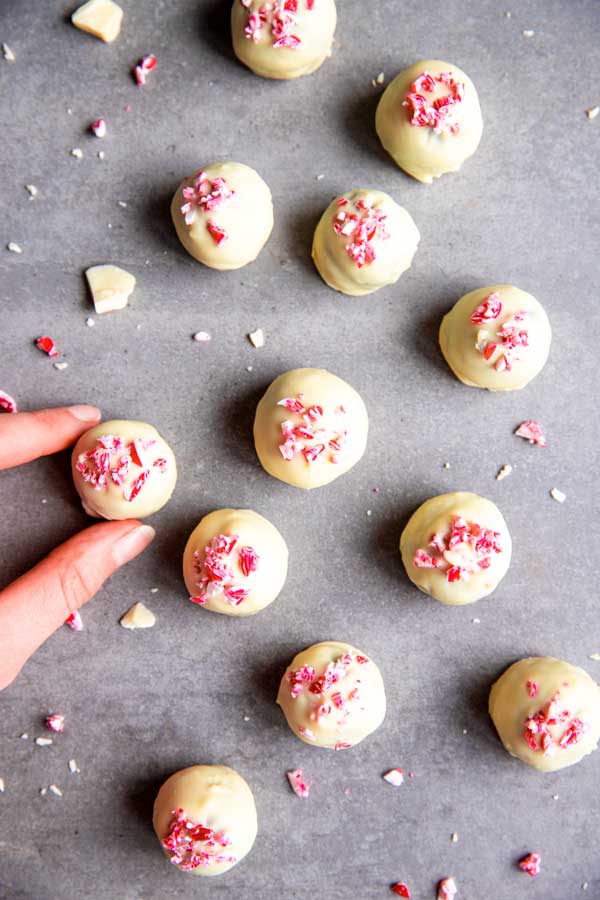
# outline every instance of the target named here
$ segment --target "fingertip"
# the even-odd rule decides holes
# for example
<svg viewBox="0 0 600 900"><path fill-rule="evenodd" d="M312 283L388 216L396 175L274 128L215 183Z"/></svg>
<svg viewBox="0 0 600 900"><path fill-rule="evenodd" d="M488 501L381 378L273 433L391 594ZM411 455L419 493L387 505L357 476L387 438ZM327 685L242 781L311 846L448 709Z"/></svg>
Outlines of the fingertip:
<svg viewBox="0 0 600 900"><path fill-rule="evenodd" d="M112 551L113 558L117 566L121 566L133 559L138 555L151 543L155 536L156 532L151 526L143 524L139 524L119 538L113 546Z"/></svg>
<svg viewBox="0 0 600 900"><path fill-rule="evenodd" d="M78 404L66 408L73 417L79 421L83 422L87 422L91 424L99 422L101 418L101 412L97 407L84 404Z"/></svg>

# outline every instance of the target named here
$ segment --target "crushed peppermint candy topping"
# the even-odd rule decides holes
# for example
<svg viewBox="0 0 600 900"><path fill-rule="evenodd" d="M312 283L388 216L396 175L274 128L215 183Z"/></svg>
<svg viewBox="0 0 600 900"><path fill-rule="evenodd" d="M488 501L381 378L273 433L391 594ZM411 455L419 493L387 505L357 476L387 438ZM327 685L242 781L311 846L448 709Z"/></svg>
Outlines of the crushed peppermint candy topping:
<svg viewBox="0 0 600 900"><path fill-rule="evenodd" d="M222 851L232 844L231 838L224 832L218 833L211 829L189 820L183 809L180 808L171 812L173 818L170 824L168 835L161 841L162 847L168 852L171 862L182 870L188 871L217 864L228 864L237 862L237 858L231 853Z"/></svg>
<svg viewBox="0 0 600 900"><path fill-rule="evenodd" d="M98 438L94 447L88 451L80 453L75 467L85 482L95 490L106 488L112 483L123 487L123 498L130 503L139 495L150 476L151 470L156 468L163 475L168 469L167 461L162 457L155 459L151 464L148 452L158 442L154 439L137 438L128 444L117 435L103 435ZM136 473L133 467L142 468L142 472L128 482L129 476Z"/></svg>
<svg viewBox="0 0 600 900"><path fill-rule="evenodd" d="M81 615L78 611L75 611L66 619L64 624L71 628L74 631L78 632L83 630L83 623Z"/></svg>
<svg viewBox="0 0 600 900"><path fill-rule="evenodd" d="M260 42L264 33L269 37L269 31L273 47L277 49L281 48L295 50L302 44L301 39L293 33L297 22L297 15L302 9L303 2L307 11L314 11L315 0L266 0L257 10L251 9L251 0L239 0L248 10L248 20L244 30L246 38L256 43Z"/></svg>
<svg viewBox="0 0 600 900"><path fill-rule="evenodd" d="M244 601L250 592L250 588L244 587L237 583L239 578L235 573L237 564L243 578L247 578L259 568L260 557L254 549L248 546L236 547L239 542L239 535L218 535L214 536L209 545L205 547L203 552L194 551L194 568L199 577L197 585L200 590L197 596L189 598L196 604L203 605L215 595L222 595L223 599L233 606L238 606Z"/></svg>
<svg viewBox="0 0 600 900"><path fill-rule="evenodd" d="M308 718L318 723L322 719L331 717L335 719L335 724L341 726L346 723L352 712L352 705L361 700L360 689L361 679L355 676L351 684L345 684L345 694L342 694L340 683L350 675L351 666L369 664L370 660L365 656L352 652L346 652L335 660L328 663L320 676L313 666L307 665L287 672L285 678L290 686L290 696L294 700L304 692L315 698L308 712ZM301 726L298 731L311 740L315 739L313 733ZM336 750L351 747L350 743L340 742L335 745ZM325 696L335 686L334 691Z"/></svg>
<svg viewBox="0 0 600 900"><path fill-rule="evenodd" d="M535 714L527 718L523 736L530 749L536 752L541 752L546 756L552 755L559 749L567 749L577 744L583 737L587 730L587 724L579 717L571 717L569 710L561 708L559 691L557 691L548 703ZM561 735L557 737L552 733L551 728L563 729ZM537 693L537 684L533 694L529 685L534 682L528 682L529 695L533 698Z"/></svg>
<svg viewBox="0 0 600 900"><path fill-rule="evenodd" d="M107 131L107 127L106 122L104 118L99 118L90 124L90 129L97 138L101 138L105 137Z"/></svg>
<svg viewBox="0 0 600 900"><path fill-rule="evenodd" d="M524 311L519 311L509 318L493 333L485 328L478 328L475 345L486 361L491 361L497 372L510 372L514 363L523 359L524 349L529 346L529 333L526 327L522 324L526 319L528 314ZM470 319L475 326L486 325L496 320L503 309L498 292L492 292L473 312Z"/></svg>
<svg viewBox="0 0 600 900"><path fill-rule="evenodd" d="M502 306L500 295L496 292L492 292L486 297L480 305L476 307L470 318L472 324L482 324L497 319L501 312Z"/></svg>
<svg viewBox="0 0 600 900"><path fill-rule="evenodd" d="M332 224L335 233L347 240L346 251L359 269L372 263L376 258L376 252L373 242L390 239L390 235L386 228L387 214L380 209L374 208L367 199L361 198L352 202L347 198L341 196L337 202L337 211L333 217Z"/></svg>
<svg viewBox="0 0 600 900"><path fill-rule="evenodd" d="M5 392L0 389L0 409L8 413L17 413L18 411L17 403L12 396Z"/></svg>
<svg viewBox="0 0 600 900"><path fill-rule="evenodd" d="M288 417L281 424L282 438L278 448L285 461L290 461L302 455L308 465L321 458L335 464L339 464L348 433L346 428L329 418L326 421L324 407L316 404L307 407L304 401L304 394L300 393L296 398L283 398L277 402L277 406L283 406L300 420L295 423ZM339 404L332 413L335 418L346 414L345 409Z"/></svg>
<svg viewBox="0 0 600 900"><path fill-rule="evenodd" d="M428 547L432 550L417 549L413 559L413 565L417 568L435 568L445 572L448 583L468 581L471 575L490 566L494 553L501 553L500 533L466 520L458 514L454 519L449 534L433 534Z"/></svg>
<svg viewBox="0 0 600 900"><path fill-rule="evenodd" d="M135 80L138 86L145 86L148 74L157 66L157 60L156 56L152 54L148 54L139 60L139 61L135 67L133 72Z"/></svg>
<svg viewBox="0 0 600 900"><path fill-rule="evenodd" d="M53 339L48 336L41 336L36 339L35 344L37 348L52 358L60 355L53 340Z"/></svg>
<svg viewBox="0 0 600 900"><path fill-rule="evenodd" d="M64 729L65 719L64 715L57 714L53 714L47 716L45 720L45 724L48 729L56 733L61 733Z"/></svg>
<svg viewBox="0 0 600 900"><path fill-rule="evenodd" d="M410 85L410 90L402 104L409 111L411 125L419 127L431 127L437 135L446 133L457 134L461 128L456 119L456 107L463 101L465 92L465 84L455 81L451 72L434 75L424 72ZM440 87L447 88L447 93L436 96L430 103L425 94L433 94L439 91Z"/></svg>
<svg viewBox="0 0 600 900"><path fill-rule="evenodd" d="M525 421L519 425L514 434L527 440L532 444L536 444L541 447L546 447L546 441L539 423L534 420L530 421Z"/></svg>
<svg viewBox="0 0 600 900"><path fill-rule="evenodd" d="M538 689L537 683L531 680L527 680L526 686L529 696L533 698L537 695Z"/></svg>
<svg viewBox="0 0 600 900"><path fill-rule="evenodd" d="M442 879L439 883L437 889L437 900L452 900L458 892L456 882L453 876Z"/></svg>
<svg viewBox="0 0 600 900"><path fill-rule="evenodd" d="M198 211L210 213L217 209L235 197L236 192L230 188L224 178L218 177L211 181L201 169L196 174L191 183L184 186L182 191L185 202L180 208L186 224L190 225L195 221ZM227 238L226 232L212 222L208 220L207 227L218 245Z"/></svg>
<svg viewBox="0 0 600 900"><path fill-rule="evenodd" d="M398 882L390 886L390 890L396 895L402 898L407 898L407 900L410 900L411 896L409 889L405 883Z"/></svg>
<svg viewBox="0 0 600 900"><path fill-rule="evenodd" d="M402 768L394 768L383 774L382 779L395 787L401 786L404 782L404 776Z"/></svg>
<svg viewBox="0 0 600 900"><path fill-rule="evenodd" d="M309 785L305 782L302 770L297 769L292 771L288 771L286 774L290 785L294 793L301 798L309 798Z"/></svg>
<svg viewBox="0 0 600 900"><path fill-rule="evenodd" d="M540 854L535 852L527 855L518 862L519 867L531 877L536 877L540 874L541 866L541 858Z"/></svg>

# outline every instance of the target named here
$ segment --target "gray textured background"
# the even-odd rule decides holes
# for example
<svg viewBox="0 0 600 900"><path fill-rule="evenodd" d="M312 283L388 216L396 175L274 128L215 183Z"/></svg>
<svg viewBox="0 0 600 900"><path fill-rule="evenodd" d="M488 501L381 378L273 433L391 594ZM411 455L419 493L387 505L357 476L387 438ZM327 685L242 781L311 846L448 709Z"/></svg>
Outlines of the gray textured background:
<svg viewBox="0 0 600 900"><path fill-rule="evenodd" d="M405 880L418 900L432 898L436 879L453 872L460 884L460 900L600 897L598 755L563 773L543 776L508 757L495 736L485 709L489 685L508 663L527 654L557 655L600 675L588 654L600 651L597 608L597 547L591 539L592 480L598 467L597 388L598 171L600 118L588 122L583 110L600 102L600 3L590 0L418 2L341 0L334 57L314 76L283 85L253 77L231 57L225 0L128 0L123 35L107 46L65 24L74 3L2 1L0 35L18 55L14 65L0 59L3 171L0 245L14 239L25 248L21 257L0 250L2 309L0 386L16 395L23 409L85 401L100 404L106 417L140 418L155 424L176 451L181 476L172 502L151 520L159 535L150 550L115 576L84 611L85 632L55 634L0 699L0 772L8 787L0 799L0 897L12 900L151 900L166 897L358 900L386 898L390 881ZM316 492L303 494L263 474L252 451L251 424L257 398L276 374L299 365L328 367L360 390L371 416L367 456L349 475ZM388 161L373 132L377 72L390 76L422 56L437 56L466 68L480 92L486 130L478 153L463 169L428 188L407 178ZM433 493L470 489L497 501L514 536L514 563L495 596L471 607L447 609L419 594L405 579L397 550L398 533L412 510ZM555 337L546 370L524 391L499 397L463 387L445 370L435 339L440 316L464 292L501 280L534 292L549 312ZM260 831L252 855L223 878L190 880L174 871L161 856L149 823L158 784L173 770L197 762L227 762L247 778L256 795ZM226 505L252 507L275 522L290 545L290 577L278 602L254 618L238 621L205 612L187 602L179 562L187 535L205 512ZM358 748L334 755L295 741L273 701L282 671L296 650L326 638L348 640L374 657L385 679L390 711L381 729ZM408 208L423 234L414 265L395 286L363 299L343 298L323 285L310 263L311 232L333 193L360 186L379 186ZM255 265L222 275L199 265L181 250L168 217L168 201L181 177L208 161L232 158L255 166L273 190L276 215L274 234ZM1 474L2 582L7 582L88 521L76 503L64 455ZM139 281L128 309L84 325L91 311L81 271L93 263L123 264ZM140 599L159 615L156 628L128 633L117 625L120 614ZM41 719L49 709L64 711L68 727L48 750L18 738L42 734ZM70 364L60 373L31 343L41 332L53 335ZM512 436L515 425L538 417L550 444L542 451ZM284 780L285 769L302 766L313 787L307 803L294 797ZM128 74L138 57L151 49L160 61L144 90ZM532 882L513 863L533 848L543 855L543 876ZM380 773L393 765L416 773L398 792L381 781ZM102 143L86 134L87 124L103 114L110 133ZM256 352L244 335L258 326L266 330L267 345ZM214 336L209 345L195 345L189 335L203 328ZM38 794L50 781L64 788L63 799ZM561 507L547 493L555 484L568 495ZM504 462L515 468L500 484L493 478ZM82 774L67 773L68 758L76 757ZM41 193L31 202L24 184L34 183ZM77 145L85 152L80 162L68 154Z"/></svg>

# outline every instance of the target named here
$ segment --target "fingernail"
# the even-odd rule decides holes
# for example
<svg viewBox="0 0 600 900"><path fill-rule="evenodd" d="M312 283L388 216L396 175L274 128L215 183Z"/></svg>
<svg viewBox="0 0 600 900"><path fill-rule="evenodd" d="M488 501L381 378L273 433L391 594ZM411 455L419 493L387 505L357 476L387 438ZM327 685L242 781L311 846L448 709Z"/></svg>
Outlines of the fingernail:
<svg viewBox="0 0 600 900"><path fill-rule="evenodd" d="M155 536L155 530L150 526L146 525L142 525L135 528L121 537L113 547L113 556L118 566L120 566L128 562L144 550L151 542Z"/></svg>
<svg viewBox="0 0 600 900"><path fill-rule="evenodd" d="M77 419L81 421L98 421L101 417L101 413L99 409L93 406L87 405L74 405L69 407L68 408L69 412Z"/></svg>

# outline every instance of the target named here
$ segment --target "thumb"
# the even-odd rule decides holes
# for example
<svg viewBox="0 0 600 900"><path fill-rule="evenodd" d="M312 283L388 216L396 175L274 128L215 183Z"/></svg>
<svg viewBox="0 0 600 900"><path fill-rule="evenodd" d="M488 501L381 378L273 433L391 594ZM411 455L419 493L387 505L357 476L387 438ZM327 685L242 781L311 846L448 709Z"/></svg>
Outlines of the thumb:
<svg viewBox="0 0 600 900"><path fill-rule="evenodd" d="M51 552L46 558L0 593L0 690L12 682L26 661L55 630L62 625L70 614L88 601L115 570L139 554L153 540L155 530L134 520L97 524L79 533Z"/></svg>

